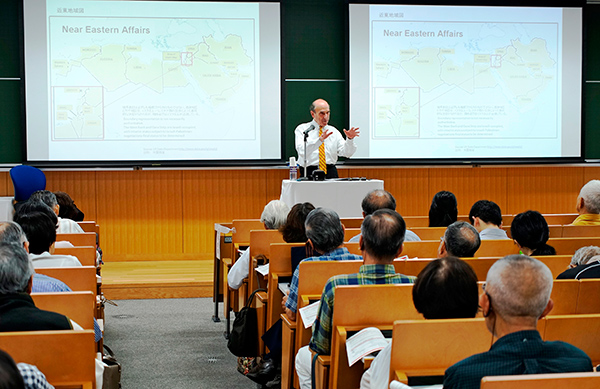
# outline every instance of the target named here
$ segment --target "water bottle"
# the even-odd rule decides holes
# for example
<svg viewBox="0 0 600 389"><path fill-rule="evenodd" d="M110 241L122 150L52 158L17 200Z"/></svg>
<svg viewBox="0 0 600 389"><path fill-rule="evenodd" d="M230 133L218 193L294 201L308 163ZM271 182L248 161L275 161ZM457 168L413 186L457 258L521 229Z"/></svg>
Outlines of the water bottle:
<svg viewBox="0 0 600 389"><path fill-rule="evenodd" d="M295 157L290 157L289 162L289 180L292 181L296 181L298 178L298 168Z"/></svg>

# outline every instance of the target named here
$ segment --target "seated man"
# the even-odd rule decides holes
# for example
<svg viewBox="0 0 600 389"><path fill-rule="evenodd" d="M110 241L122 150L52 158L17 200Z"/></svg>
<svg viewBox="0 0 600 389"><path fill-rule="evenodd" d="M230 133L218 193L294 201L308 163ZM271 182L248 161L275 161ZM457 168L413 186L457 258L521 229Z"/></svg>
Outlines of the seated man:
<svg viewBox="0 0 600 389"><path fill-rule="evenodd" d="M569 265L569 269L563 272L557 276L557 279L577 279L600 278L600 247L594 246L584 246L577 250L574 254Z"/></svg>
<svg viewBox="0 0 600 389"><path fill-rule="evenodd" d="M363 218L380 209L387 209L396 210L396 202L392 194L384 190L376 189L377 190L370 191L364 198L361 203ZM406 230L405 241L421 241L417 234L409 230ZM359 242L361 234L358 234L350 239L349 242Z"/></svg>
<svg viewBox="0 0 600 389"><path fill-rule="evenodd" d="M448 226L438 248L438 257L442 258L447 256L464 257L473 257L479 248L481 243L480 236L477 230L472 226L466 222L462 221L457 221Z"/></svg>
<svg viewBox="0 0 600 389"><path fill-rule="evenodd" d="M579 215L573 222L572 225L600 225L600 180L591 180L583 186L577 199L576 209Z"/></svg>
<svg viewBox="0 0 600 389"><path fill-rule="evenodd" d="M371 215L366 216L361 228L362 234L359 244L363 255L363 264L357 274L341 275L335 276L329 279L324 287L320 302L319 311L312 328L313 332L309 346L305 346L300 349L296 357L296 368L301 389L311 388L311 351L321 355L329 355L330 351L335 292L336 287L342 285L395 284L404 284L413 283L417 277L396 274L393 261L402 251L406 228L404 220L397 212L387 209L383 209L375 212Z"/></svg>
<svg viewBox="0 0 600 389"><path fill-rule="evenodd" d="M31 261L28 257L26 252L20 245L9 243L0 243L0 299L0 331L4 332L9 331L61 330L68 330L73 329L71 321L65 316L54 312L44 311L37 308L30 296L34 271Z"/></svg>
<svg viewBox="0 0 600 389"><path fill-rule="evenodd" d="M51 192L46 190L42 190L34 192L30 197L30 200L39 200L43 202L51 208L58 218L57 233L84 233L83 229L74 221L70 219L62 218L58 216L60 211L60 206L55 195Z"/></svg>
<svg viewBox="0 0 600 389"><path fill-rule="evenodd" d="M553 373L577 372L592 371L591 359L581 350L561 341L543 341L537 330L537 320L548 314L553 307L553 302L550 298L553 282L552 273L545 264L533 258L523 255L510 255L500 259L494 263L488 272L484 291L480 296L479 301L488 330L498 339L491 347L489 351L469 357L457 363L446 370L444 381L444 388L476 389L480 387L481 379L485 376Z"/></svg>
<svg viewBox="0 0 600 389"><path fill-rule="evenodd" d="M478 200L472 207L469 213L469 220L477 230L479 233L481 240L506 239L510 239L502 228L502 216L500 208L496 203L488 200Z"/></svg>
<svg viewBox="0 0 600 389"><path fill-rule="evenodd" d="M414 305L417 310L426 319L474 318L479 309L477 275L468 263L455 257L447 257L431 261L418 275L413 288L412 295ZM361 381L361 389L387 389L390 375L391 351L392 346L390 342L377 356L372 362L370 367L363 375Z"/></svg>
<svg viewBox="0 0 600 389"><path fill-rule="evenodd" d="M55 225L48 214L41 212L34 212L27 214L17 214L15 218L15 222L20 225L27 237L29 244L29 255L35 268L48 267L59 267L82 266L80 262L76 257L69 255L54 255L54 250L56 238L56 232Z"/></svg>
<svg viewBox="0 0 600 389"><path fill-rule="evenodd" d="M261 216L261 221L267 230L272 229L279 229L286 221L287 215L289 212L289 208L286 203L280 200L271 200L265 207ZM240 288L243 283L243 280L248 277L250 258L250 248L247 248L236 261L228 272L227 279L229 287L236 290Z"/></svg>
<svg viewBox="0 0 600 389"><path fill-rule="evenodd" d="M362 260L362 256L351 254L343 247L344 233L344 228L337 213L332 210L324 208L316 208L308 214L305 223L306 236L308 237L307 245L310 249L316 251L320 256L309 257L302 261L358 260ZM289 319L294 321L296 318L298 291L299 265L294 271L290 285L289 295L283 297L282 302L282 307Z"/></svg>

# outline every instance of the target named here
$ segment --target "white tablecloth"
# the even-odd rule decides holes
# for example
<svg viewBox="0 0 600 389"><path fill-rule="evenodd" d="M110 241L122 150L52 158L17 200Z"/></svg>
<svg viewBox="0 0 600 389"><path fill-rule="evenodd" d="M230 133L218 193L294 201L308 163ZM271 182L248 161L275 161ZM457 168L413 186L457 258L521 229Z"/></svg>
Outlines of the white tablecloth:
<svg viewBox="0 0 600 389"><path fill-rule="evenodd" d="M335 210L341 218L354 217L362 217L361 203L365 195L372 190L377 189L384 189L384 182L380 180L354 181L295 181L283 180L280 199L291 207L297 203L308 202L312 203L316 207L323 207Z"/></svg>
<svg viewBox="0 0 600 389"><path fill-rule="evenodd" d="M13 207L12 205L13 197L0 197L0 222L5 221L12 221Z"/></svg>

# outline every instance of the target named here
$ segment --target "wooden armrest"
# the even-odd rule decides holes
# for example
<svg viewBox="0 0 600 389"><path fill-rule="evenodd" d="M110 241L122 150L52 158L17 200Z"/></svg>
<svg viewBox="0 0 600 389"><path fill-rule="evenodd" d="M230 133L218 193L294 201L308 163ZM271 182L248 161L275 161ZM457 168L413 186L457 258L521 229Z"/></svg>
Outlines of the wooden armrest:
<svg viewBox="0 0 600 389"><path fill-rule="evenodd" d="M319 355L318 359L319 363L323 366L328 366L330 365L331 357L330 355Z"/></svg>
<svg viewBox="0 0 600 389"><path fill-rule="evenodd" d="M366 370L371 367L370 366L372 363L374 359L374 356L370 355L368 355L363 358L364 370Z"/></svg>
<svg viewBox="0 0 600 389"><path fill-rule="evenodd" d="M258 292L256 295L257 299L263 303L267 303L268 301L268 297L267 293L263 292Z"/></svg>
<svg viewBox="0 0 600 389"><path fill-rule="evenodd" d="M291 321L288 316L284 313L283 312L280 316L282 320L284 325L285 325L291 329L296 329L297 322L295 321Z"/></svg>
<svg viewBox="0 0 600 389"><path fill-rule="evenodd" d="M220 260L224 263L223 264L229 267L231 267L233 263L232 259L230 258L223 258Z"/></svg>
<svg viewBox="0 0 600 389"><path fill-rule="evenodd" d="M403 372L396 370L394 373L394 380L396 380L407 385L408 385L408 380L407 375Z"/></svg>

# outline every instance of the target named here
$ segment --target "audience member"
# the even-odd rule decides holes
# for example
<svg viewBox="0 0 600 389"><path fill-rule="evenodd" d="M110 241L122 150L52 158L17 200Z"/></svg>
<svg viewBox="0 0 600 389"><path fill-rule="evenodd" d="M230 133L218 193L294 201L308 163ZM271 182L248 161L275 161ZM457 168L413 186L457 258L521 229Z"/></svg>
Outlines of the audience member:
<svg viewBox="0 0 600 389"><path fill-rule="evenodd" d="M30 296L34 271L33 266L24 249L20 245L9 243L0 243L0 318L0 332L10 331L57 330L68 329L74 329L69 319L63 315L38 309Z"/></svg>
<svg viewBox="0 0 600 389"><path fill-rule="evenodd" d="M84 214L75 204L71 197L66 192L58 191L54 192L59 206L59 212L58 217L64 218L72 220L76 222L80 222L84 220Z"/></svg>
<svg viewBox="0 0 600 389"><path fill-rule="evenodd" d="M282 234L284 241L288 243L303 243L307 241L305 226L305 222L306 218L311 211L316 208L309 202L294 204L287 216L286 222L278 229Z"/></svg>
<svg viewBox="0 0 600 389"><path fill-rule="evenodd" d="M457 221L448 226L438 248L438 256L441 257L453 256L458 257L473 257L479 248L481 243L480 235L475 228L468 223L463 221Z"/></svg>
<svg viewBox="0 0 600 389"><path fill-rule="evenodd" d="M591 180L583 186L577 199L576 209L579 215L573 222L572 225L600 225L600 180Z"/></svg>
<svg viewBox="0 0 600 389"><path fill-rule="evenodd" d="M18 363L17 367L23 379L25 385L25 389L54 389L54 386L50 385L46 379L45 375L37 368L37 366L25 363Z"/></svg>
<svg viewBox="0 0 600 389"><path fill-rule="evenodd" d="M2 350L0 350L0 389L25 389L24 381L22 376L14 360L9 354Z"/></svg>
<svg viewBox="0 0 600 389"><path fill-rule="evenodd" d="M544 217L539 212L529 210L515 216L511 224L511 236L523 254L531 256L552 255L556 254L555 248L547 244L549 237L549 227Z"/></svg>
<svg viewBox="0 0 600 389"><path fill-rule="evenodd" d="M15 222L19 224L25 233L29 244L29 255L33 263L33 266L37 268L46 267L58 267L81 266L80 262L76 257L69 255L54 255L56 236L55 222L45 213L41 212L33 212L28 214L20 214L15 217Z"/></svg>
<svg viewBox="0 0 600 389"><path fill-rule="evenodd" d="M600 278L600 247L594 246L586 246L577 250L574 254L568 269L557 276L557 279L573 279L596 278Z"/></svg>
<svg viewBox="0 0 600 389"><path fill-rule="evenodd" d="M309 213L305 222L306 234L308 239L307 244L311 249L321 255L304 259L303 261L320 261L343 260L362 260L362 256L351 254L343 247L344 232L344 228L337 213L332 210L319 207ZM299 266L293 273L289 294L283 298L282 305L289 319L293 321L296 319Z"/></svg>
<svg viewBox="0 0 600 389"><path fill-rule="evenodd" d="M412 295L415 308L427 319L474 318L479 309L477 277L474 271L469 264L455 257L445 257L430 262L418 275L414 285ZM361 381L361 389L388 389L389 372L391 357L391 343L377 354L370 367L363 375Z"/></svg>
<svg viewBox="0 0 600 389"><path fill-rule="evenodd" d="M12 243L23 247L29 255L29 243L23 230L16 222L0 222L0 243ZM43 274L33 273L32 289L31 292L34 293L70 292L72 291L70 287L63 282L55 278ZM95 339L97 343L102 337L102 331L94 317L94 323Z"/></svg>
<svg viewBox="0 0 600 389"><path fill-rule="evenodd" d="M482 240L510 239L502 228L502 216L500 208L496 203L488 200L478 200L472 207L469 213L469 220L478 231Z"/></svg>
<svg viewBox="0 0 600 389"><path fill-rule="evenodd" d="M57 200L56 196L52 192L44 190L34 192L30 197L30 200L39 200L43 202L50 207L58 218L57 233L84 233L83 229L74 221L70 219L64 219L59 216L60 207Z"/></svg>
<svg viewBox="0 0 600 389"><path fill-rule="evenodd" d="M387 209L396 210L396 201L392 194L384 190L377 189L368 193L361 202L363 218L374 213L376 211L380 209ZM409 230L406 230L405 241L421 241L417 234ZM350 239L349 242L358 243L361 235L362 234L358 234Z"/></svg>
<svg viewBox="0 0 600 389"><path fill-rule="evenodd" d="M290 210L286 203L280 200L272 200L265 206L260 219L267 230L278 229L286 222L287 216ZM240 288L243 283L243 280L248 277L249 272L250 254L250 248L247 248L236 261L228 272L227 279L229 287L236 290Z"/></svg>
<svg viewBox="0 0 600 389"><path fill-rule="evenodd" d="M482 377L488 376L592 371L591 360L583 351L569 344L558 341L543 341L537 330L537 321L547 315L554 306L550 296L553 284L552 273L545 264L533 258L523 255L511 255L502 258L495 262L488 272L484 291L479 300L488 330L498 339L491 347L489 351L466 358L447 369L444 380L444 388L479 389Z"/></svg>
<svg viewBox="0 0 600 389"><path fill-rule="evenodd" d="M406 284L415 282L415 277L395 273L393 262L394 258L398 257L402 251L406 228L404 220L397 212L389 209L381 209L365 217L361 228L362 234L359 245L363 255L363 264L357 274L339 275L330 278L325 285L321 298L317 317L313 325L313 331L309 346L302 347L298 352L295 365L301 389L311 388L311 350L321 355L330 355L332 323L334 311L335 287L342 285L395 284Z"/></svg>
<svg viewBox="0 0 600 389"><path fill-rule="evenodd" d="M440 191L434 195L429 211L429 227L446 227L455 222L458 216L457 203L455 195L448 191Z"/></svg>

